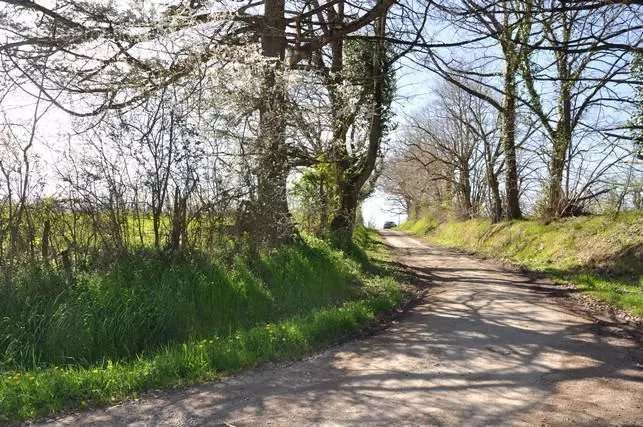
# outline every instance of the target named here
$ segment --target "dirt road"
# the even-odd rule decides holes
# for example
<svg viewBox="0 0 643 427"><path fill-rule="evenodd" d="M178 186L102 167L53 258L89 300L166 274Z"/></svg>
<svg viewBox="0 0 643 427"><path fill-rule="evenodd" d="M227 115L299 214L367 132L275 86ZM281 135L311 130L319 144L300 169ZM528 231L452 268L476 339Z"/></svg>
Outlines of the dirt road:
<svg viewBox="0 0 643 427"><path fill-rule="evenodd" d="M595 323L588 317L573 312L548 295L552 288L535 282L522 275L506 271L496 265L428 246L396 232L385 232L385 238L399 261L411 268L428 287L426 300L384 331L369 338L348 343L306 360L279 367L260 368L224 381L162 394L111 408L58 419L57 424L119 425L132 423L140 425L304 425L308 424L353 425L643 425L643 354L640 343L634 342L613 325Z"/></svg>

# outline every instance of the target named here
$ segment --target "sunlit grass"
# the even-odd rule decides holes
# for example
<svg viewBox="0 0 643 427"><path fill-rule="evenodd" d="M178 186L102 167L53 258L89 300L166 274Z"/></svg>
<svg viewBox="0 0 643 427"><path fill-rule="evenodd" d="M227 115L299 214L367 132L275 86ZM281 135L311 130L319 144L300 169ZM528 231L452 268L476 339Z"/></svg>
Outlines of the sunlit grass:
<svg viewBox="0 0 643 427"><path fill-rule="evenodd" d="M378 312L393 308L398 300L399 294L394 283L381 280L377 285L379 289L371 295L358 301L348 302L340 306L316 310L310 314L283 321L241 330L225 338L214 336L209 339L196 340L177 345L169 346L149 355L142 355L133 361L103 363L84 368L80 367L50 368L27 371L6 372L0 376L0 413L7 419L25 419L58 411L70 407L109 403L136 396L139 392L150 389L184 385L217 378L221 373L231 372L270 360L298 357L357 331L374 320Z"/></svg>
<svg viewBox="0 0 643 427"><path fill-rule="evenodd" d="M184 385L207 380L269 360L298 357L354 333L372 322L380 311L389 310L399 303L402 293L392 276L374 274L378 270L367 254L381 258L383 253L372 232L360 229L356 235L357 245L349 256L316 239L308 238L306 243L286 247L248 262L239 257L228 266L204 256L169 261L146 253L132 254L105 271L86 274L71 282L55 271L30 272L18 286L0 302L4 315L0 328L3 352L0 374L0 421L28 419L64 409L119 401L149 389Z"/></svg>
<svg viewBox="0 0 643 427"><path fill-rule="evenodd" d="M414 234L419 235L424 235L430 232L435 229L438 225L436 220L429 216L424 216L414 220L405 222L399 225L398 229Z"/></svg>
<svg viewBox="0 0 643 427"><path fill-rule="evenodd" d="M404 223L401 229L423 236L434 244L467 250L485 256L506 260L531 270L543 272L560 281L574 284L580 289L599 299L625 309L639 316L643 316L643 260L640 255L643 242L643 213L630 212L617 216L607 215L572 218L547 224L529 220L504 222L492 225L487 219L475 219L467 221L449 221L431 229L425 226L434 222L430 217Z"/></svg>

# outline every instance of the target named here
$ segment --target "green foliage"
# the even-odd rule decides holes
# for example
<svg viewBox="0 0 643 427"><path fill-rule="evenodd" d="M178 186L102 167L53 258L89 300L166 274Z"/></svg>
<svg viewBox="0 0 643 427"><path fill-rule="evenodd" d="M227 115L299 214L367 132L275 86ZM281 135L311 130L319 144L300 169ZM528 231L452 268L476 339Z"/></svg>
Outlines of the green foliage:
<svg viewBox="0 0 643 427"><path fill-rule="evenodd" d="M422 235L435 244L462 249L486 256L503 259L532 270L544 272L558 280L571 283L598 298L643 316L643 225L643 215L639 212L630 212L616 216L596 216L572 218L546 224L533 221L515 221L493 224L485 219L477 219L461 222L448 222L435 226L432 219L423 218L403 224L401 228L413 233Z"/></svg>
<svg viewBox="0 0 643 427"><path fill-rule="evenodd" d="M215 334L222 335L266 321L274 321L354 297L360 289L345 284L354 283L359 272L357 264L318 240L309 239L307 244L283 248L269 255L263 255L250 266L239 257L229 266L224 266L206 256L195 254L179 259L169 259L157 252L143 251L126 254L107 270L82 273L68 280L62 273L49 269L37 269L25 271L0 290L0 311L4 313L0 328L1 366L15 368L31 368L49 364L88 364L107 358L127 358L162 345Z"/></svg>
<svg viewBox="0 0 643 427"><path fill-rule="evenodd" d="M434 230L438 226L438 222L434 218L430 216L422 216L422 217L409 221L403 223L398 226L398 229L414 234L419 235L425 235Z"/></svg>
<svg viewBox="0 0 643 427"><path fill-rule="evenodd" d="M337 191L336 174L331 164L323 160L314 166L306 169L292 187L291 193L295 201L292 211L297 223L301 229L319 236L323 236L327 233L332 213L337 210L339 203Z"/></svg>
<svg viewBox="0 0 643 427"><path fill-rule="evenodd" d="M89 368L75 367L41 369L24 372L5 372L0 379L0 417L26 419L74 406L84 406L90 403L105 404L135 396L138 392L153 388L176 386L213 379L223 372L231 372L273 359L294 358L333 342L358 330L374 320L377 313L394 307L397 302L398 296L394 283L382 281L374 295L359 301L348 302L340 306L317 310L307 315L276 323L243 330L224 338L215 336L211 339L195 340L179 345L168 346L153 354L143 356L131 361L102 363Z"/></svg>
<svg viewBox="0 0 643 427"><path fill-rule="evenodd" d="M177 386L215 378L223 372L233 371L269 360L296 357L353 333L372 322L378 312L393 308L402 296L393 278L367 273L364 251L356 260L318 240L307 237L305 243L283 247L250 263L237 258L230 267L202 255L170 260L151 252L132 253L117 262L114 268L92 273L85 273L71 280L53 270L43 269L25 272L18 282L1 289L0 304L3 315L0 331L3 367L0 371L0 420L32 418L66 408L117 401L151 388ZM372 233L361 229L357 248L380 249L371 242Z"/></svg>
<svg viewBox="0 0 643 427"><path fill-rule="evenodd" d="M361 224L357 224L354 230L353 241L351 245L343 250L351 257L351 258L359 263L363 269L369 269L373 267L372 263L373 259L379 259L377 260L387 259L388 252L381 246L383 245L379 235L376 231Z"/></svg>

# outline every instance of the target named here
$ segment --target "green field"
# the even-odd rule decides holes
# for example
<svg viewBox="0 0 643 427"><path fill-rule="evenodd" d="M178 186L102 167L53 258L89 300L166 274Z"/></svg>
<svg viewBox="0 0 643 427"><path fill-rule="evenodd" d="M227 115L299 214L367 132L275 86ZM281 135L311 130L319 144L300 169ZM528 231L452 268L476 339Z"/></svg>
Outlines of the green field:
<svg viewBox="0 0 643 427"><path fill-rule="evenodd" d="M485 256L505 260L530 270L543 272L559 281L573 284L584 292L639 316L643 316L643 214L632 212L617 216L607 215L572 218L545 224L530 220L506 222L493 224L483 218L466 221L449 221L440 224L429 216L409 221L401 225L399 229L424 237L432 243L453 248L461 249Z"/></svg>

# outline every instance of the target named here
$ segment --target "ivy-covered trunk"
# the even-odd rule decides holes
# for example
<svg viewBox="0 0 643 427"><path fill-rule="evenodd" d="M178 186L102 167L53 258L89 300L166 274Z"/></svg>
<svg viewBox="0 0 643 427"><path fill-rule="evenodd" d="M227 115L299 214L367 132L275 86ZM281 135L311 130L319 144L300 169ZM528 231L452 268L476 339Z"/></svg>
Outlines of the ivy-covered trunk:
<svg viewBox="0 0 643 427"><path fill-rule="evenodd" d="M492 223L497 223L501 221L502 217L502 202L499 189L499 183L495 168L494 156L490 145L486 140L484 144L485 168L485 175L489 192L490 212L490 219Z"/></svg>
<svg viewBox="0 0 643 427"><path fill-rule="evenodd" d="M341 159L337 160L338 175L338 186L340 205L331 222L331 233L341 243L349 242L352 238L355 225L360 193L374 169L384 134L385 125L383 116L385 105L386 80L388 73L385 46L383 41L386 25L384 15L376 24L376 30L379 40L376 44L373 57L372 82L372 98L370 120L368 135L368 143L366 153L358 157L348 153Z"/></svg>
<svg viewBox="0 0 643 427"><path fill-rule="evenodd" d="M567 153L571 140L571 134L562 131L554 144L552 156L549 167L550 171L547 202L547 212L549 217L554 218L559 217L563 215L567 204L564 195L562 184L565 169L567 161Z"/></svg>
<svg viewBox="0 0 643 427"><path fill-rule="evenodd" d="M461 197L461 202L462 212L467 219L471 218L475 216L474 207L474 203L472 200L472 192L470 180L470 175L468 162L461 166L460 175Z"/></svg>
<svg viewBox="0 0 643 427"><path fill-rule="evenodd" d="M331 222L331 230L334 236L340 241L350 241L354 230L357 208L359 200L359 190L356 186L355 180L350 180L341 184L338 188L340 195L340 205Z"/></svg>
<svg viewBox="0 0 643 427"><path fill-rule="evenodd" d="M552 140L552 151L549 168L549 181L547 199L547 215L551 218L556 218L564 215L567 206L562 185L564 173L568 160L567 155L572 139L572 117L571 92L573 83L570 80L570 75L567 54L563 53L557 53L557 63L558 73L561 78L560 89L558 100L558 110L559 120L555 129ZM565 34L567 38L570 36Z"/></svg>

